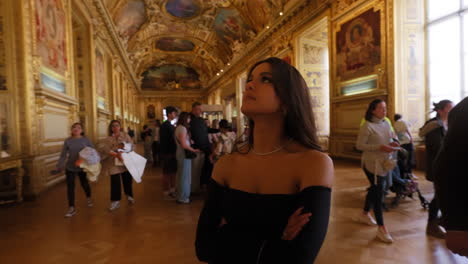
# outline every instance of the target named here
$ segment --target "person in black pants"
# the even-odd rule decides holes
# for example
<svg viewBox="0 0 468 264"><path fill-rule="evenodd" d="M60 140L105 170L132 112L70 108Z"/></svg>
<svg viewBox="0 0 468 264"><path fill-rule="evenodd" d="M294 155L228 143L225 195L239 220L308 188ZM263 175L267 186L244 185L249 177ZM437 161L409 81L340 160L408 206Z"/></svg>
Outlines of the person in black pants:
<svg viewBox="0 0 468 264"><path fill-rule="evenodd" d="M159 132L160 140L159 139L160 147L160 153L162 165L163 173L163 191L164 199L169 200L175 199L175 180L177 169L176 151L177 147L174 136L175 127L171 123L178 115L177 109L171 106L166 106L166 114L168 119L162 124Z"/></svg>
<svg viewBox="0 0 468 264"><path fill-rule="evenodd" d="M192 192L196 193L200 191L200 187L202 183L206 183L207 179L211 176L208 175L209 171L206 165L209 160L209 156L211 152L208 136L208 128L205 121L201 116L202 112L202 108L200 102L195 102L192 106L190 129L191 137L194 143L192 148L201 150L202 152L197 154L197 156L192 161Z"/></svg>
<svg viewBox="0 0 468 264"><path fill-rule="evenodd" d="M434 160L439 152L444 137L447 131L447 125L448 115L454 104L449 100L443 100L438 103L434 103L433 111L437 112L436 117L428 120L420 130L419 135L424 138L426 149L426 180L433 182L434 180L434 174L433 170ZM434 184L434 197L429 206L428 225L427 223L426 233L431 236L439 238L445 238L446 233L439 225L438 217L439 209L439 204L436 184Z"/></svg>
<svg viewBox="0 0 468 264"><path fill-rule="evenodd" d="M65 168L65 172L67 185L67 194L69 206L69 210L64 217L71 217L76 214L75 203L75 176L78 175L82 187L86 195L88 207L93 207L93 202L91 198L91 191L86 174L80 167L76 166L76 162L79 157L79 152L86 147L93 147L93 145L87 137L84 137L83 128L81 123L74 123L71 128L71 136L65 140L61 154L56 166L58 168L53 173L57 173L61 171Z"/></svg>
<svg viewBox="0 0 468 264"><path fill-rule="evenodd" d="M440 151L434 163L434 180L436 184L439 203L442 214L442 225L446 228L447 232L445 241L447 246L452 252L468 257L468 194L466 191L468 184L468 178L466 174L466 165L468 161L468 96L451 110L448 119L448 129Z"/></svg>
<svg viewBox="0 0 468 264"><path fill-rule="evenodd" d="M100 150L104 165L108 170L111 177L111 204L109 208L110 211L114 211L120 207L121 193L121 178L124 188L124 192L130 205L135 203L132 187L132 177L123 163L121 152L119 151L124 143L131 145L130 149L133 149L133 142L129 135L122 131L120 121L116 120L112 120L109 125L108 131L109 135L103 142Z"/></svg>
<svg viewBox="0 0 468 264"><path fill-rule="evenodd" d="M365 122L360 128L356 144L356 148L362 151L362 163L364 171L370 183L365 202L364 210L357 216L356 220L367 225L377 225L377 238L386 243L392 243L393 239L384 224L382 210L382 201L387 182L394 170L389 164L392 163L392 153L398 149L399 145L394 139L394 135L389 122L385 121L387 110L385 101L381 99L374 99L369 105L365 115ZM377 223L372 217L369 212L373 208Z"/></svg>

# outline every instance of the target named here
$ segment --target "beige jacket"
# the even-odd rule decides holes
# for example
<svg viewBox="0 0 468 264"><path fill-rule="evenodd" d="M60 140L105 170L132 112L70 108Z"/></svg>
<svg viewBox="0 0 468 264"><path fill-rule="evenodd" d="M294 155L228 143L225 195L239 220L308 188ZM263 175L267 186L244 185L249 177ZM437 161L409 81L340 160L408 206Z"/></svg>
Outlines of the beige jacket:
<svg viewBox="0 0 468 264"><path fill-rule="evenodd" d="M122 173L128 170L125 166L115 166L115 158L108 153L111 151L117 152L120 143L128 143L132 144L132 150L133 148L133 142L131 138L127 133L121 132L118 138L114 137L115 136L110 136L104 140L99 144L98 149L101 155L103 170L102 168L103 173L113 175Z"/></svg>

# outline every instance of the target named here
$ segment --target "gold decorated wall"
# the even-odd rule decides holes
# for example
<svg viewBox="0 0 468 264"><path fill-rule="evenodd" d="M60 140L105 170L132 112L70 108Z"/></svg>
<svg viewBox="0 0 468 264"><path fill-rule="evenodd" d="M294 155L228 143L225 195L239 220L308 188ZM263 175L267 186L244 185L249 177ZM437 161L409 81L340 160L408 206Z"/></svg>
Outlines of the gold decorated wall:
<svg viewBox="0 0 468 264"><path fill-rule="evenodd" d="M189 23L182 19L158 21L162 1L142 1L148 19L132 39L122 35L118 17L128 1L118 0L1 0L0 5L0 131L1 137L0 170L3 162L16 162L26 170L23 182L26 195L33 197L64 179L64 175L52 175L48 172L55 167L64 139L69 136L71 123L81 121L88 137L96 144L107 136L109 121L115 119L121 121L124 128L131 127L138 133L144 124L152 124L155 119L163 120L163 108L170 105L189 112L194 101L215 106L216 114L233 122L239 134L243 132L247 122L240 110L249 66L262 59L272 56L280 57L295 66L305 77L316 116L321 146L335 157L358 158L354 145L365 109L372 99L381 98L387 100L389 116L396 112L401 113L413 126L413 133L421 125L425 117L426 88L424 79L424 25L423 0L311 0L271 1L277 4L261 6L260 11L269 15L264 17L248 13L251 3L247 1L203 1L206 12ZM141 89L144 69L165 64L193 66L200 72L201 89ZM244 13L247 22L253 23L255 31L246 31L249 41L221 45L211 27L217 12L231 5ZM196 44L192 52L175 51L165 52L156 47L156 40L160 37L185 37ZM179 23L173 36L169 29L171 21Z"/></svg>
<svg viewBox="0 0 468 264"><path fill-rule="evenodd" d="M139 110L137 106L138 83L128 61L126 54L122 52L121 45L115 37L114 29L100 0L69 0L49 1L27 0L2 0L0 6L0 120L3 142L1 163L13 160L19 161L25 170L23 186L25 196L33 197L64 179L64 175L53 175L48 172L55 168L64 140L69 136L71 125L75 122L83 123L86 135L96 144L107 135L107 127L110 120L118 119L126 126L139 127Z"/></svg>
<svg viewBox="0 0 468 264"><path fill-rule="evenodd" d="M244 52L222 76L213 80L207 94L209 102L214 102L219 94L224 94L223 87L232 80L236 80L236 95L240 109L243 89L241 78L248 66L261 59L271 56L277 56L290 62L301 71L308 84L315 112L321 117L317 120L321 145L334 156L356 159L360 157L360 153L356 151L355 144L360 125L369 102L376 98L384 99L387 103L389 118L398 111L414 124L413 129L417 128L424 118L424 104L415 102L422 102L425 95L425 87L423 79L424 51L420 49L415 52L417 46L422 45L424 37L422 29L423 23L422 1L372 0L351 0L322 1L300 1L274 25L253 45L246 47ZM406 59L409 54L413 54L410 62ZM365 36L361 32L371 32ZM399 64L395 68L395 59ZM401 40L396 42L394 36Z"/></svg>

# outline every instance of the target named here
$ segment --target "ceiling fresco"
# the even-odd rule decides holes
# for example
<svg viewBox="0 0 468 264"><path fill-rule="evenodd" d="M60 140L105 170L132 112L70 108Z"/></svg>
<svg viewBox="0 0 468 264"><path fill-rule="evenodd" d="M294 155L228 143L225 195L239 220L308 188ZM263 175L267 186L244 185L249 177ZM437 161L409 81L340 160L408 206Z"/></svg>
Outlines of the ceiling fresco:
<svg viewBox="0 0 468 264"><path fill-rule="evenodd" d="M115 19L117 31L122 38L126 41L134 35L139 29L147 20L147 19L144 1L141 0L137 1L130 1L124 6L121 9L117 14Z"/></svg>
<svg viewBox="0 0 468 264"><path fill-rule="evenodd" d="M168 0L166 3L165 7L167 12L172 15L179 18L191 18L197 15L199 12L201 8L200 4L196 1L192 0Z"/></svg>
<svg viewBox="0 0 468 264"><path fill-rule="evenodd" d="M145 71L142 75L143 76L142 83L142 90L192 90L201 88L201 84L199 79L199 75L193 68L176 65L164 65L159 67L152 67Z"/></svg>
<svg viewBox="0 0 468 264"><path fill-rule="evenodd" d="M176 38L169 37L165 37L160 39L156 42L156 48L163 51L183 52L188 51L192 51L195 47L194 43L188 40Z"/></svg>
<svg viewBox="0 0 468 264"><path fill-rule="evenodd" d="M177 65L188 68L192 68L198 75L199 88L203 89L207 82L244 50L246 46L279 17L278 13L284 10L287 0L113 0L104 0L114 20L117 30L133 64L135 71L142 81L150 70L165 65ZM146 85L144 89L168 89L168 85Z"/></svg>

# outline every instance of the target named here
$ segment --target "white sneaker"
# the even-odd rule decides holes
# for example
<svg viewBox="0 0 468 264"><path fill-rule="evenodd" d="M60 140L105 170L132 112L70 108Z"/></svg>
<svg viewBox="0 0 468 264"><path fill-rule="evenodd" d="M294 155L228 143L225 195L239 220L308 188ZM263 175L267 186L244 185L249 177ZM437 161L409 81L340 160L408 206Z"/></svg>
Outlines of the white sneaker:
<svg viewBox="0 0 468 264"><path fill-rule="evenodd" d="M389 233L383 228L379 227L377 233L377 238L381 240L382 242L389 243L393 243L394 240L393 239Z"/></svg>
<svg viewBox="0 0 468 264"><path fill-rule="evenodd" d="M128 196L127 199L130 205L131 204L135 204L135 200L132 196Z"/></svg>
<svg viewBox="0 0 468 264"><path fill-rule="evenodd" d="M190 199L185 199L187 200L176 200L176 203L181 204L189 204L191 202Z"/></svg>
<svg viewBox="0 0 468 264"><path fill-rule="evenodd" d="M115 201L111 202L111 204L109 210L112 211L116 210L116 209L120 208L120 201Z"/></svg>
<svg viewBox="0 0 468 264"><path fill-rule="evenodd" d="M65 215L66 218L69 218L76 214L76 211L74 207L72 206L71 206Z"/></svg>
<svg viewBox="0 0 468 264"><path fill-rule="evenodd" d="M87 206L89 207L93 207L94 203L93 205L93 201L92 198L88 197L90 198L87 198Z"/></svg>
<svg viewBox="0 0 468 264"><path fill-rule="evenodd" d="M359 213L359 214L355 219L356 221L364 224L372 226L377 225L377 224L373 217L368 213L367 214Z"/></svg>

